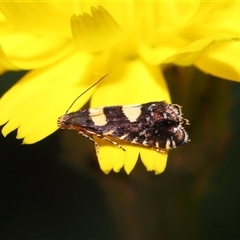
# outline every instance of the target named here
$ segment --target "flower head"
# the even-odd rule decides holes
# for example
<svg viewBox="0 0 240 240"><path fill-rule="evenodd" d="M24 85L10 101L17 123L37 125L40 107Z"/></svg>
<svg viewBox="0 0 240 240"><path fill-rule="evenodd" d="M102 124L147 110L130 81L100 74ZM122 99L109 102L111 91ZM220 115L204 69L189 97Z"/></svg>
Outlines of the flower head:
<svg viewBox="0 0 240 240"><path fill-rule="evenodd" d="M30 2L26 3L10 2L1 2L0 28L1 34L0 62L2 71L26 69L31 70L0 99L0 124L6 124L2 131L5 136L18 127L17 138L23 138L24 143L30 144L39 141L57 129L56 121L66 110L77 96L105 74L109 74L104 81L81 97L70 110L74 111L79 110L92 95L90 107L145 103L151 101L159 101L164 100L170 103L170 96L159 64L172 63L184 66L194 64L204 71L225 78L239 81L239 70L236 65L236 57L235 52L240 48L238 28L234 27L240 20L237 10L236 3L209 3L201 2L187 3L139 2L104 2L100 7L96 3L84 2L65 3L45 2ZM166 164L167 154L158 153L144 147L125 145L126 153L97 139L101 148L99 156L100 165L103 171L108 172L112 169L118 172L123 165L128 173L132 170L140 153L143 162L149 170L154 170L157 174L163 171Z"/></svg>

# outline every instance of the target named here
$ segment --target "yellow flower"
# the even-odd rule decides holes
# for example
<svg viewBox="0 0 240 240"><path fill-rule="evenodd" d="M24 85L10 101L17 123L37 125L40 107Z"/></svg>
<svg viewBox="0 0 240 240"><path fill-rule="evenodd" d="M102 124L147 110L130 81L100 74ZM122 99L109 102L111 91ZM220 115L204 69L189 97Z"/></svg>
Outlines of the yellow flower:
<svg viewBox="0 0 240 240"><path fill-rule="evenodd" d="M92 89L76 102L70 111L77 111L92 96L91 107L100 106L131 104L165 100L170 103L170 98L166 84L159 65L165 63L172 63L184 66L194 64L204 71L225 78L239 81L239 69L236 58L240 47L238 29L240 18L238 13L239 3L193 2L184 3L176 2L103 2L100 7L96 2L67 2L63 3L51 2L12 2L0 2L1 45L0 54L1 72L8 70L19 70L24 69L31 70L0 99L0 125L6 124L2 131L5 136L18 127L17 138L24 138L24 143L30 144L42 139L57 129L56 121L59 116L63 114L77 96L105 74L109 74L96 88ZM150 149L124 144L125 152L98 139L100 147L99 159L102 170L107 173L112 169L117 172L124 166L127 173L132 170L140 153L143 162L148 170L154 170L157 174L163 171L166 164L167 154L158 153Z"/></svg>

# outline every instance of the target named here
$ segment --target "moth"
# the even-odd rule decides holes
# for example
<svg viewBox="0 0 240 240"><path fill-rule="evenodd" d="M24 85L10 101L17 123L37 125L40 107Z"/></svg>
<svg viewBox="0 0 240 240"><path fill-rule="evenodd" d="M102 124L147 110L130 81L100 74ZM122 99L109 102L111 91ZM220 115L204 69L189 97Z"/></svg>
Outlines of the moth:
<svg viewBox="0 0 240 240"><path fill-rule="evenodd" d="M181 107L177 104L169 104L164 101L157 101L148 103L129 105L107 106L94 108L82 109L71 113L67 113L57 119L57 124L60 129L76 130L80 134L85 137L94 142L98 152L99 151L99 147L93 136L104 139L119 147L125 151L123 147L112 139L121 140L126 142L143 146L154 149L157 151L165 152L165 150L173 149L186 144L190 141L189 136L184 127L189 124L189 121L183 117ZM81 96L105 77L105 76L79 96L73 103Z"/></svg>

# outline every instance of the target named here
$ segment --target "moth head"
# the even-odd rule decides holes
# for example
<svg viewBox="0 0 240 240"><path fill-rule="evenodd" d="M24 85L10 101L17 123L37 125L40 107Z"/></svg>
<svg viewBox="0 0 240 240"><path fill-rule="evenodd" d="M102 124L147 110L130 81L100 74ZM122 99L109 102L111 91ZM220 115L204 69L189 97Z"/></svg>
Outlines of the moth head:
<svg viewBox="0 0 240 240"><path fill-rule="evenodd" d="M60 116L57 121L57 124L60 129L73 129L71 121L69 121L70 119L68 115L62 115L64 116Z"/></svg>

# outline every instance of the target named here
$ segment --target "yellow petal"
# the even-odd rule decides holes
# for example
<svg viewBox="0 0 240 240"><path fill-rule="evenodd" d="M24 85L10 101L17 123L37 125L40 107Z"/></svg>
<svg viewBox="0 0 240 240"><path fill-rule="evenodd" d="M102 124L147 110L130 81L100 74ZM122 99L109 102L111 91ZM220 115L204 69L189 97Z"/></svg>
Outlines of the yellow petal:
<svg viewBox="0 0 240 240"><path fill-rule="evenodd" d="M238 27L240 23L240 18L239 11L240 5L239 1L215 1L211 2L205 2L201 3L201 7L196 14L192 20L193 25L190 25L185 31L186 36L190 36L196 38L194 39L201 38L208 36L239 36L239 31Z"/></svg>
<svg viewBox="0 0 240 240"><path fill-rule="evenodd" d="M114 65L109 74L98 87L91 100L91 106L95 107L98 106L120 105L137 103L139 104L148 102L165 100L170 103L170 97L165 81L158 68L156 68L149 66L140 60L136 59L136 60L121 62L117 61L113 61ZM130 173L135 165L140 151L145 165L149 170L155 170L158 174L165 168L166 162L167 154L161 154L143 147L127 144L122 141L113 140L122 145L126 150L126 152L106 141L98 141L100 148L100 152L98 155L100 166L103 171L107 173L112 169L118 172L123 165L126 172ZM153 156L156 161L152 163Z"/></svg>
<svg viewBox="0 0 240 240"><path fill-rule="evenodd" d="M113 17L111 16L109 12L104 9L104 8L100 6L97 8L91 7L92 16L86 13L78 16L73 15L71 19L71 23L73 36L80 51L84 51L93 52L104 50L114 46L119 40L120 35L122 31L120 27Z"/></svg>
<svg viewBox="0 0 240 240"><path fill-rule="evenodd" d="M76 11L78 11L78 7L79 3L75 2L68 2L64 3L54 2L31 2L13 1L8 2L0 2L0 8L2 12L11 23L18 27L18 29L32 34L36 34L41 36L50 35L52 36L55 35L61 36L65 38L71 38L71 31L69 23L69 20L72 14Z"/></svg>
<svg viewBox="0 0 240 240"><path fill-rule="evenodd" d="M57 36L53 34L45 34L41 36L26 32L21 31L14 26L3 19L0 14L0 41L1 45L0 56L0 64L6 68L11 70L16 69L29 69L40 68L46 66L55 62L62 58L64 58L73 50L74 46L73 42L68 39Z"/></svg>
<svg viewBox="0 0 240 240"><path fill-rule="evenodd" d="M169 1L161 2L163 1L154 1L152 2L142 2L138 3L138 8L136 12L137 23L134 31L136 32L135 41L139 43L139 50L140 54L148 63L156 65L161 63L178 51L181 47L185 46L189 42L181 34L182 29L189 25L190 22L199 7L200 1L189 2Z"/></svg>
<svg viewBox="0 0 240 240"><path fill-rule="evenodd" d="M240 81L240 68L238 63L239 59L239 57L236 53L240 52L240 41L230 41L226 44L219 46L214 47L214 45L210 50L205 52L199 59L196 63L195 65L204 72L209 73L213 75L218 77L236 81Z"/></svg>
<svg viewBox="0 0 240 240"><path fill-rule="evenodd" d="M151 66L145 63L140 59L127 59L119 57L117 58L111 59L111 64L108 76L100 83L97 89L92 98L91 103L92 107L102 106L130 104L139 104L152 101L160 101L164 100L170 103L170 97L166 83L159 67Z"/></svg>
<svg viewBox="0 0 240 240"><path fill-rule="evenodd" d="M125 143L124 147L125 151L109 142L106 140L95 137L96 138L94 138L100 147L100 149L97 155L99 161L100 167L106 174L113 170L118 173L123 166L124 166L125 171L129 174L131 172L135 165L138 158L139 153L139 149L135 146L127 145ZM122 145L122 142L118 143ZM114 139L111 140L115 141Z"/></svg>
<svg viewBox="0 0 240 240"><path fill-rule="evenodd" d="M24 33L15 32L15 33L10 35L2 36L1 40L0 53L0 64L6 68L11 70L16 69L31 69L40 68L51 64L63 58L67 57L74 48L74 46L71 42L67 43L64 39L50 37L37 38Z"/></svg>
<svg viewBox="0 0 240 240"><path fill-rule="evenodd" d="M165 169L167 161L167 156L168 158L167 150L166 153L158 152L154 150L150 149L144 149L144 151L141 150L141 157L142 161L147 168L148 171L155 171L155 174L159 174L163 172Z"/></svg>
<svg viewBox="0 0 240 240"><path fill-rule="evenodd" d="M19 70L19 68L7 57L2 48L0 44L0 64L2 69L15 70Z"/></svg>
<svg viewBox="0 0 240 240"><path fill-rule="evenodd" d="M188 44L188 42L176 33L168 32L170 33L165 34L167 37L160 36L156 36L155 39L160 38L160 39L157 44L152 44L140 43L138 47L138 50L141 57L150 64L157 65L171 61L167 60L172 56L175 55L177 51L187 44ZM173 40L175 41L170 41L169 39Z"/></svg>
<svg viewBox="0 0 240 240"><path fill-rule="evenodd" d="M86 81L87 76L86 74L86 70L91 64L92 59L91 56L72 53L69 57L54 65L40 70L36 70L31 72L25 76L10 89L0 100L0 125L7 123L2 130L3 134L5 135L19 127L17 138L24 138L24 143L33 143L40 140L53 132L57 129L57 118L61 115L63 115L72 102L82 91L86 89L89 85ZM91 94L90 90L72 107L72 111L77 109L85 103Z"/></svg>
<svg viewBox="0 0 240 240"><path fill-rule="evenodd" d="M239 41L239 39L238 38L226 37L217 37L211 36L213 37L208 37L201 39L200 39L189 44L182 48L171 57L164 62L165 63L172 63L177 64L183 66L185 66L193 64L198 60L203 53L207 51L211 52L213 48L217 48L224 45L234 41Z"/></svg>
<svg viewBox="0 0 240 240"><path fill-rule="evenodd" d="M140 36L138 36L144 38L140 40L147 41L155 45L161 39L159 38L155 39L154 37L161 35L162 38L166 38L166 33L172 32L176 32L185 27L193 17L199 8L201 1L196 1L192 2L190 1L186 2L176 1L154 1L150 2L146 1L146 2L136 2L135 17L138 22L138 29ZM173 39L167 38L171 42L176 41Z"/></svg>

